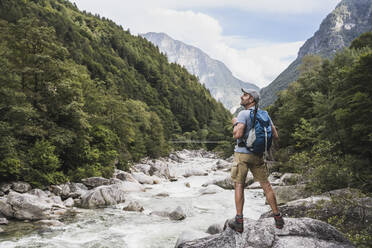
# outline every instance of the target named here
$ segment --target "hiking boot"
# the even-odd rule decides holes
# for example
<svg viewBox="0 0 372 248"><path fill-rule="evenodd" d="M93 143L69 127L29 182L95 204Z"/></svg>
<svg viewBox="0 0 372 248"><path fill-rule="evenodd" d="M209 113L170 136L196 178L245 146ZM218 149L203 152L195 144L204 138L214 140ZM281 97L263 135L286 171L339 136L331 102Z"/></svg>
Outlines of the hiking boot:
<svg viewBox="0 0 372 248"><path fill-rule="evenodd" d="M230 219L225 222L224 229L222 230L225 230L228 224L229 227L237 232L242 233L244 229L243 224L243 219L232 218L234 219Z"/></svg>
<svg viewBox="0 0 372 248"><path fill-rule="evenodd" d="M281 213L278 215L274 215L274 217L276 228L281 229L282 229L284 225L284 221Z"/></svg>

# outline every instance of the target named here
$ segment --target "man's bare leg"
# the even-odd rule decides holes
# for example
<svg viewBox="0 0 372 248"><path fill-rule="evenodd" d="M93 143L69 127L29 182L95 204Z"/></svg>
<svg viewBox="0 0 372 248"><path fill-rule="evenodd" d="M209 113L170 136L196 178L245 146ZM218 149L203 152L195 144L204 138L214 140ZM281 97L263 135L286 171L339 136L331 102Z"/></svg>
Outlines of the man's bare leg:
<svg viewBox="0 0 372 248"><path fill-rule="evenodd" d="M267 201L269 204L274 214L278 214L279 212L278 210L276 198L273 190L269 181L265 182L260 182L260 184L264 191Z"/></svg>
<svg viewBox="0 0 372 248"><path fill-rule="evenodd" d="M235 183L235 202L237 215L243 215L244 197L244 184L239 183Z"/></svg>

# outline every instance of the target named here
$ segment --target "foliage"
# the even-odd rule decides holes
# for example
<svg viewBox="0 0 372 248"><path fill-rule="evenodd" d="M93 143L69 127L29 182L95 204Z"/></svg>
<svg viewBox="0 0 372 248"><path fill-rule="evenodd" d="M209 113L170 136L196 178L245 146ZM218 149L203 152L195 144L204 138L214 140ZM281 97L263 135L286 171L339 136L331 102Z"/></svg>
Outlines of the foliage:
<svg viewBox="0 0 372 248"><path fill-rule="evenodd" d="M207 89L199 83L197 78L175 63L168 63L166 56L160 53L156 47L142 37L134 36L110 20L78 10L76 6L65 0L40 0L34 1L14 0L2 0L0 4L0 115L0 180L5 181L17 179L28 181L36 185L46 185L67 180L78 180L84 177L93 176L110 177L116 167L127 170L132 162L146 156L159 157L179 147L168 141L188 137L195 139L218 141L224 140L231 141L231 130L228 130L230 114L222 105L214 100ZM226 145L217 143L211 143L203 147L210 149L220 149Z"/></svg>
<svg viewBox="0 0 372 248"><path fill-rule="evenodd" d="M282 166L281 170L301 172L309 182L309 188L314 191L321 192L337 188L349 186L355 187L371 193L372 187L372 117L370 113L372 106L372 50L367 43L371 41L369 32L352 42L352 49L347 48L336 54L333 60L325 60L320 64L317 58L303 58L309 62L302 65L300 78L286 90L281 92L277 101L269 109L278 128L280 139L280 154L275 155Z"/></svg>

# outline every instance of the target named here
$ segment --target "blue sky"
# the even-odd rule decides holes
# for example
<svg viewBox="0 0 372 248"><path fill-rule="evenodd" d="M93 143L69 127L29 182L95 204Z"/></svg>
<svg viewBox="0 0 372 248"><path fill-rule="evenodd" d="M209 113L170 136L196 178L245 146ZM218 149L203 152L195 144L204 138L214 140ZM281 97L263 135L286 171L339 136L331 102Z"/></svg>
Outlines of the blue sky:
<svg viewBox="0 0 372 248"><path fill-rule="evenodd" d="M307 39L311 37L318 28L321 22L336 6L340 0L208 0L138 0L134 1L124 0L72 0L81 9L107 17L119 24L125 29L129 28L132 34L151 32L163 32L175 39L200 48L211 57L223 61L236 77L244 81L254 83L260 87L266 86L280 74L296 57L299 49Z"/></svg>

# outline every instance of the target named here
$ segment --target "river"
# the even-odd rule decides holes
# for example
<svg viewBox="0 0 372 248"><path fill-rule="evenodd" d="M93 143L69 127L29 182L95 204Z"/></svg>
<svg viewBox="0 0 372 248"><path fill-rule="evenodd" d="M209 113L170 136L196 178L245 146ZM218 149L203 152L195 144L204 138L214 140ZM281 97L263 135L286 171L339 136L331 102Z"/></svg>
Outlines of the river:
<svg viewBox="0 0 372 248"><path fill-rule="evenodd" d="M53 248L161 248L174 247L180 234L185 231L200 231L205 232L211 224L223 224L225 220L235 215L234 196L233 190L220 190L213 194L201 194L202 184L214 178L225 176L229 173L219 170L212 170L219 159L197 156L192 152L182 152L183 162L174 162L167 164L172 175L178 178L178 181L172 182L164 180L154 185L146 185L146 192L128 193L125 203L101 209L83 209L74 217L63 221L64 225L45 228L35 228L32 223L14 222L3 228L5 232L0 235L0 248L34 248L38 247ZM245 200L244 215L249 218L258 219L261 214L269 210L266 204L262 190L256 190L245 190ZM163 217L149 214L153 211L171 211L179 206L183 208L187 216L184 220L178 221L171 220L167 217ZM136 201L144 207L144 212L133 212L123 211L123 207L131 201ZM181 176L187 170L196 168L208 171L208 176L193 176L186 178ZM160 193L168 194L170 196L155 196ZM190 187L185 187L186 183L190 183Z"/></svg>

